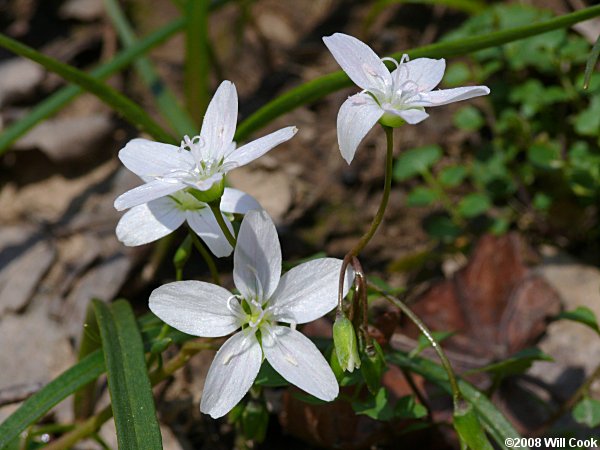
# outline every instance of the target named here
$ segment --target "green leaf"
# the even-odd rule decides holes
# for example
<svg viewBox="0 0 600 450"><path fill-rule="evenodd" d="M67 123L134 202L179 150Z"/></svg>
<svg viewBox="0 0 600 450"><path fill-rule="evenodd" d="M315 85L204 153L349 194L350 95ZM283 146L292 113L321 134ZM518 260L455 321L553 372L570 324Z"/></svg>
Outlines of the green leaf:
<svg viewBox="0 0 600 450"><path fill-rule="evenodd" d="M422 186L418 186L410 192L407 198L407 205L414 207L423 206L427 206L433 203L439 198L439 194L436 190Z"/></svg>
<svg viewBox="0 0 600 450"><path fill-rule="evenodd" d="M442 157L442 149L437 145L430 145L411 149L401 154L395 162L393 176L396 181L403 181L420 174L427 170Z"/></svg>
<svg viewBox="0 0 600 450"><path fill-rule="evenodd" d="M108 380L108 384L117 433L119 449L124 450L136 449L145 450L162 449L162 440L156 415L151 386L147 372L142 339L130 305L124 300L115 301L110 307L102 301L94 300L94 307L100 330Z"/></svg>
<svg viewBox="0 0 600 450"><path fill-rule="evenodd" d="M552 197L542 192L537 192L539 193L536 193L532 201L532 205L537 209L541 211L547 211L550 207L552 204Z"/></svg>
<svg viewBox="0 0 600 450"><path fill-rule="evenodd" d="M600 96L594 96L591 100L589 107L578 114L574 117L574 125L577 133L583 136L596 136L599 134L600 126Z"/></svg>
<svg viewBox="0 0 600 450"><path fill-rule="evenodd" d="M455 187L461 184L465 178L467 174L467 169L463 166L454 165L456 166L447 166L439 173L438 180L444 187Z"/></svg>
<svg viewBox="0 0 600 450"><path fill-rule="evenodd" d="M460 390L466 400L471 403L479 419L486 430L500 448L506 450L511 450L505 446L505 439L510 438L516 438L520 437L518 433L510 423L485 395L479 391L469 383L459 378L458 382ZM421 357L409 358L408 355L402 352L394 351L388 355L388 361L393 364L411 371L420 375L429 381L437 385L449 394L452 392L445 370L439 365L431 361ZM527 450L528 447L521 448Z"/></svg>
<svg viewBox="0 0 600 450"><path fill-rule="evenodd" d="M590 308L583 306L578 306L575 310L569 311L565 311L561 313L557 316L557 319L565 319L577 322L587 326L593 330L600 335L600 329L598 324L597 319L594 313Z"/></svg>
<svg viewBox="0 0 600 450"><path fill-rule="evenodd" d="M175 143L174 138L152 119L144 109L108 85L89 75L69 65L47 56L3 34L0 34L0 45L12 52L38 63L48 70L57 74L68 81L76 84L96 96L134 125L147 132L156 139L162 142Z"/></svg>
<svg viewBox="0 0 600 450"><path fill-rule="evenodd" d="M453 425L461 440L472 450L494 450L488 439L479 421L476 413L473 407L470 403L466 403L459 406L455 409L453 417Z"/></svg>
<svg viewBox="0 0 600 450"><path fill-rule="evenodd" d="M12 143L32 128L38 123L54 114L84 91L78 86L71 85L61 89L40 103L23 118L4 129L0 135L0 155L6 151ZM178 31L182 29L184 24L184 19L178 19L144 38L137 44L119 53L107 63L91 71L90 76L99 79L103 79L117 72L128 65L139 56L151 49L159 45Z"/></svg>
<svg viewBox="0 0 600 450"><path fill-rule="evenodd" d="M19 436L27 427L33 424L48 411L74 392L91 382L101 375L104 370L104 364L102 352L98 350L85 357L75 365L68 369L28 399L0 425L0 450Z"/></svg>
<svg viewBox="0 0 600 450"><path fill-rule="evenodd" d="M399 60L403 54L407 54L413 59L421 57L438 58L449 58L453 56L465 55L481 49L492 48L514 41L537 35L561 28L567 28L574 24L600 15L600 5L583 9L569 14L536 23L489 33L485 32L481 34L451 41L446 41L417 48L398 52L391 55L394 59ZM239 125L234 139L239 142L271 121L300 106L314 102L336 91L352 85L351 81L344 72L339 71L334 73L325 75L312 80L288 91L268 103L252 114Z"/></svg>
<svg viewBox="0 0 600 450"><path fill-rule="evenodd" d="M404 419L419 419L425 417L427 414L427 409L421 404L416 402L414 395L409 395L400 398L397 402L394 411L394 417Z"/></svg>
<svg viewBox="0 0 600 450"><path fill-rule="evenodd" d="M418 338L418 342L416 347L407 355L412 358L420 354L422 351L431 346L430 341L424 336L421 333ZM439 343L452 336L455 332L439 331L433 331L431 333L434 339Z"/></svg>
<svg viewBox="0 0 600 450"><path fill-rule="evenodd" d="M482 214L486 212L492 206L491 202L489 198L486 194L480 193L473 193L467 195L460 200L458 204L458 212L464 217L468 218L472 218Z"/></svg>
<svg viewBox="0 0 600 450"><path fill-rule="evenodd" d="M382 386L373 396L369 396L364 402L357 401L352 403L353 410L359 415L365 415L373 419L381 421L388 421L394 418L394 409L389 401L387 390Z"/></svg>
<svg viewBox="0 0 600 450"><path fill-rule="evenodd" d="M373 355L368 355L366 351L362 353L360 371L369 391L374 395L377 393L381 386L381 381L383 374L387 367L386 366L385 358L382 350L379 344L375 341L373 341Z"/></svg>
<svg viewBox="0 0 600 450"><path fill-rule="evenodd" d="M599 35L588 58L585 71L584 87L586 90L589 86L592 75L597 62L600 55L600 35Z"/></svg>
<svg viewBox="0 0 600 450"><path fill-rule="evenodd" d="M260 401L252 399L247 403L241 416L241 422L243 433L245 438L260 443L264 441L268 427L269 417L269 413L265 404Z"/></svg>
<svg viewBox="0 0 600 450"><path fill-rule="evenodd" d="M537 348L527 348L501 361L487 365L483 367L468 371L468 374L485 372L492 373L503 376L514 375L523 373L530 368L535 361L553 361L552 357L546 354Z"/></svg>
<svg viewBox="0 0 600 450"><path fill-rule="evenodd" d="M454 224L450 218L444 215L435 215L426 218L423 225L426 232L432 237L443 241L450 242L457 238L461 233L461 229L455 224Z"/></svg>
<svg viewBox="0 0 600 450"><path fill-rule="evenodd" d="M554 142L547 142L545 143L537 143L529 147L527 154L528 160L535 165L544 169L555 169L560 168L563 164L560 153L559 147Z"/></svg>
<svg viewBox="0 0 600 450"><path fill-rule="evenodd" d="M591 428L594 428L600 425L600 401L587 397L579 402L573 409L572 414L575 421Z"/></svg>
<svg viewBox="0 0 600 450"><path fill-rule="evenodd" d="M443 82L445 86L450 87L455 87L462 86L469 82L472 78L471 71L467 64L461 62L457 62L449 65L444 75Z"/></svg>
<svg viewBox="0 0 600 450"><path fill-rule="evenodd" d="M485 124L485 120L483 116L480 111L475 107L470 105L460 108L456 113L453 120L454 124L459 128L468 131L477 131Z"/></svg>

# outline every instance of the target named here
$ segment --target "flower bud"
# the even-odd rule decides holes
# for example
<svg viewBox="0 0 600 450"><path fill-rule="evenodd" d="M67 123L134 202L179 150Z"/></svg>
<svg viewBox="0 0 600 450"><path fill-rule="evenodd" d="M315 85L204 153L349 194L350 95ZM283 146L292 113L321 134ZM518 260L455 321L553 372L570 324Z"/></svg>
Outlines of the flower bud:
<svg viewBox="0 0 600 450"><path fill-rule="evenodd" d="M343 370L351 372L356 368L360 368L360 358L358 352L356 334L352 322L343 313L338 312L333 328L333 338L335 349L339 364Z"/></svg>

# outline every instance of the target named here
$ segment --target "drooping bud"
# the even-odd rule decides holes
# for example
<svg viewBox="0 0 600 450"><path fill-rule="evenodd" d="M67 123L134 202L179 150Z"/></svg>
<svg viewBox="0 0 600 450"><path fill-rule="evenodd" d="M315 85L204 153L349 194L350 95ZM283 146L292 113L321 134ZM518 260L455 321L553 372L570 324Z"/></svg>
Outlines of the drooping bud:
<svg viewBox="0 0 600 450"><path fill-rule="evenodd" d="M343 370L351 372L356 368L360 368L360 358L358 352L357 340L354 328L352 322L347 318L343 312L338 312L333 327L333 338L335 349L339 364Z"/></svg>

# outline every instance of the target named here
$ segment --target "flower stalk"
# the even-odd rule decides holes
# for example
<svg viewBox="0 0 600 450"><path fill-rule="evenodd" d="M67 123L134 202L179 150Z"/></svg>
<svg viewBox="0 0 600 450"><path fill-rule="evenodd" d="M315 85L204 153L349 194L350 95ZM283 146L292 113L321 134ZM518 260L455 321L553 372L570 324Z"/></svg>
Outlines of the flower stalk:
<svg viewBox="0 0 600 450"><path fill-rule="evenodd" d="M220 198L215 201L208 203L209 207L225 237L233 249L236 245L236 239L227 226L225 222L222 214L220 208Z"/></svg>

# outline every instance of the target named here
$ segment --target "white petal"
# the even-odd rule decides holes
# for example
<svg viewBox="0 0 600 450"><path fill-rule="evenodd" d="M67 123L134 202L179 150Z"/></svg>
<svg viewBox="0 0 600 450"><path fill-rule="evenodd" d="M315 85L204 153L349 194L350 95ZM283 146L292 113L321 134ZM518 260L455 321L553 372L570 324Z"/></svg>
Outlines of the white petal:
<svg viewBox="0 0 600 450"><path fill-rule="evenodd" d="M224 152L230 148L236 128L238 109L238 99L235 86L231 81L225 80L219 86L207 108L201 130L201 136L204 144L210 155L211 159L219 159L223 156Z"/></svg>
<svg viewBox="0 0 600 450"><path fill-rule="evenodd" d="M411 101L409 104L419 106L438 106L489 94L490 92L489 88L485 86L469 86L465 87L460 87L451 89L437 90L421 94L418 101Z"/></svg>
<svg viewBox="0 0 600 450"><path fill-rule="evenodd" d="M153 180L126 192L118 197L117 198L114 203L114 207L119 211L143 204L151 201L174 193L186 187L184 183L173 181Z"/></svg>
<svg viewBox="0 0 600 450"><path fill-rule="evenodd" d="M165 197L140 205L134 207L123 215L119 221L116 228L116 234L119 240L126 246L137 246L152 242L169 234L178 228L184 222L185 218L184 213L176 207L175 201L167 197Z"/></svg>
<svg viewBox="0 0 600 450"><path fill-rule="evenodd" d="M280 244L275 226L268 214L264 211L249 211L243 219L238 236L234 255L234 269L233 273L235 285L245 299L250 299L256 298L260 301L267 300L275 290L280 280L282 259Z"/></svg>
<svg viewBox="0 0 600 450"><path fill-rule="evenodd" d="M424 111L420 109L408 109L406 110L390 111L388 112L399 116L409 124L415 124L419 123L429 117L429 114Z"/></svg>
<svg viewBox="0 0 600 450"><path fill-rule="evenodd" d="M332 258L321 258L298 265L283 275L276 290L271 298L270 303L275 306L277 320L290 323L306 323L321 317L333 309L337 304L339 284L339 276L343 260ZM344 297L347 293L352 283L353 273L351 269L346 271L346 277L344 285Z"/></svg>
<svg viewBox="0 0 600 450"><path fill-rule="evenodd" d="M240 320L233 311L242 312L238 301L227 302L233 294L219 286L205 282L189 280L169 283L161 286L153 291L150 296L149 303L150 310L163 321L173 327L187 334L205 337L218 337L227 335L240 327Z"/></svg>
<svg viewBox="0 0 600 450"><path fill-rule="evenodd" d="M293 126L290 126L269 134L247 144L239 148L226 157L225 162L230 163L232 162L237 164L236 167L242 166L258 158L263 155L274 147L292 138L297 133L297 128Z"/></svg>
<svg viewBox="0 0 600 450"><path fill-rule="evenodd" d="M213 214L208 208L195 211L186 211L185 215L188 223L192 229L206 244L214 255L218 257L225 257L230 255L233 249L227 240L216 220ZM230 222L224 215L223 217L232 235L234 232Z"/></svg>
<svg viewBox="0 0 600 450"><path fill-rule="evenodd" d="M344 102L340 108L337 119L337 126L338 142L341 154L349 165L352 161L358 146L365 136L383 115L383 111L372 98L371 95L360 93L350 97Z"/></svg>
<svg viewBox="0 0 600 450"><path fill-rule="evenodd" d="M229 213L244 214L252 210L261 210L263 209L256 199L249 195L237 189L225 187L220 206L221 211Z"/></svg>
<svg viewBox="0 0 600 450"><path fill-rule="evenodd" d="M197 181L193 181L183 180L182 182L186 184L186 186L202 191L209 190L216 182L220 182L225 174L221 172L218 172L202 180Z"/></svg>
<svg viewBox="0 0 600 450"><path fill-rule="evenodd" d="M118 154L119 158L126 167L131 171L145 179L151 178L167 174L170 171L182 169L188 169L194 166L194 160L190 152L169 144L160 143L138 138L130 141Z"/></svg>
<svg viewBox="0 0 600 450"><path fill-rule="evenodd" d="M414 60L403 63L392 73L392 77L397 78L397 82L400 87L407 81L413 82L405 87L409 90L416 90L419 92L427 92L431 90L439 84L443 77L446 65L444 59L419 58ZM415 87L412 83L416 83Z"/></svg>
<svg viewBox="0 0 600 450"><path fill-rule="evenodd" d="M260 328L263 333L262 343L264 354L271 366L289 382L318 398L326 401L330 401L336 398L339 392L339 387L335 377L329 365L313 343L306 337L299 332L290 328L278 326L270 327L270 333L266 327Z"/></svg>
<svg viewBox="0 0 600 450"><path fill-rule="evenodd" d="M324 42L338 63L347 74L353 82L363 89L368 90L372 88L376 88L381 90L383 86L391 84L391 76L389 71L385 65L374 51L367 45L361 41L351 36L340 33L336 33L331 36L322 38Z"/></svg>
<svg viewBox="0 0 600 450"><path fill-rule="evenodd" d="M244 396L252 385L259 371L262 361L262 351L254 333L248 333L244 331L240 331L227 340L218 351L210 367L205 383L200 406L202 412L210 415L214 418L218 418L228 413Z"/></svg>

